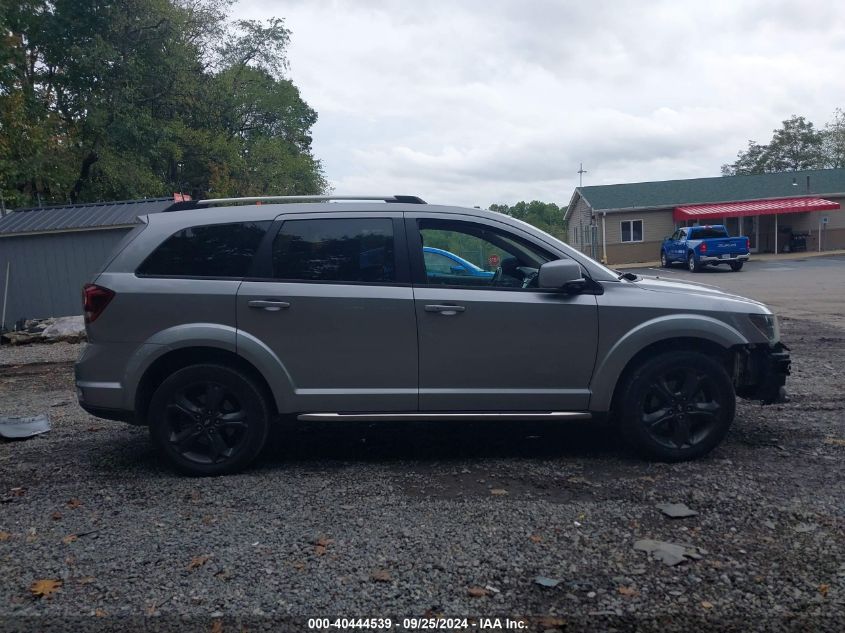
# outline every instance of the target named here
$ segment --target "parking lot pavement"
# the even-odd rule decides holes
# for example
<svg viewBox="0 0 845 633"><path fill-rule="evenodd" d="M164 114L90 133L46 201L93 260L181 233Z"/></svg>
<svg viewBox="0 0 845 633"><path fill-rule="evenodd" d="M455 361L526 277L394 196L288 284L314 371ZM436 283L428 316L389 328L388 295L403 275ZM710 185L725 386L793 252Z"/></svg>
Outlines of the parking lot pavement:
<svg viewBox="0 0 845 633"><path fill-rule="evenodd" d="M735 630L843 630L845 618L845 378L845 330L831 317L845 308L841 284L844 260L750 265L741 272L644 271L703 281L773 302L785 316L781 331L794 357L790 404L767 407L739 401L737 420L724 444L705 460L680 464L645 463L629 456L608 431L588 424L332 425L286 427L257 467L239 476L194 480L173 475L152 451L145 430L89 417L75 405L71 362L81 348L70 345L0 350L0 408L5 415L49 411L54 430L31 440L0 443L0 629L78 630L109 625L124 630L146 626L161 630L280 630L279 618L294 617L296 630L306 630L306 616L410 617L427 614L529 616L530 630L689 630L733 626ZM633 547L640 538L687 544L699 556L670 567ZM699 514L681 519L666 518L656 504L682 501ZM49 596L33 595L33 582L56 581ZM537 584L538 576L559 581L554 587Z"/></svg>
<svg viewBox="0 0 845 633"><path fill-rule="evenodd" d="M725 291L753 298L768 304L776 313L787 316L824 322L845 328L845 256L817 256L801 259L756 261L752 258L739 272L733 272L728 266L708 267L697 273L692 273L682 266L630 268L624 272L692 281L716 286Z"/></svg>

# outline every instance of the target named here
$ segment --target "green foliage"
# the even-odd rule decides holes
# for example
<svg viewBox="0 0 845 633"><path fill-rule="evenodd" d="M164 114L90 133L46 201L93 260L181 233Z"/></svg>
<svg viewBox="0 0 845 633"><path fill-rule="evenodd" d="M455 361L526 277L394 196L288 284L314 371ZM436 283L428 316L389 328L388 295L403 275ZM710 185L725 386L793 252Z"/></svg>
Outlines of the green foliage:
<svg viewBox="0 0 845 633"><path fill-rule="evenodd" d="M310 130L318 118L283 72L287 69L286 50L290 35L282 20L226 22L229 0L0 0L0 187L9 206L27 206L40 197L45 203L156 196L182 190L199 197L277 193L321 193L326 187L320 164L312 155Z"/></svg>
<svg viewBox="0 0 845 633"><path fill-rule="evenodd" d="M827 159L828 166L834 168L840 168L845 167L845 112L841 109L837 109L834 114L834 119L830 122L826 124L824 131L824 143L823 152Z"/></svg>
<svg viewBox="0 0 845 633"><path fill-rule="evenodd" d="M739 151L735 163L723 165L721 169L723 175L736 175L768 173L842 166L845 159L845 124L841 110L837 110L834 121L820 131L815 128L813 123L800 116L795 115L784 121L782 127L773 131L773 137L767 145L761 145L750 139L747 149Z"/></svg>
<svg viewBox="0 0 845 633"><path fill-rule="evenodd" d="M495 255L502 259L509 256L506 252L492 244L476 236L450 231L430 229L425 229L421 232L424 245L442 249L458 255L485 270L494 270L495 266L489 265L489 256ZM491 204L489 210L516 218L534 226L562 240L566 239L566 223L564 219L567 207L538 201L525 202L521 201L512 206L501 204Z"/></svg>
<svg viewBox="0 0 845 633"><path fill-rule="evenodd" d="M521 201L512 206L501 204L491 204L489 209L515 218L526 222L562 240L566 240L567 229L564 217L568 206L559 206L554 203L545 203L537 200L529 202Z"/></svg>

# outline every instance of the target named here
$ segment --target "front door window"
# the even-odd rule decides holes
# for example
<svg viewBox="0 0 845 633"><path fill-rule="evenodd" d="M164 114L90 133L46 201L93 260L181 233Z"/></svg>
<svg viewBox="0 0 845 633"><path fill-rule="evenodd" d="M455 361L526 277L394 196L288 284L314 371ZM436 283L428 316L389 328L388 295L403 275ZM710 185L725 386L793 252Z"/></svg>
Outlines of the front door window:
<svg viewBox="0 0 845 633"><path fill-rule="evenodd" d="M502 231L498 231L484 225L462 222L435 220L420 220L418 225L422 246L425 271L425 282L430 285L465 286L484 288L535 288L539 266L553 257Z"/></svg>

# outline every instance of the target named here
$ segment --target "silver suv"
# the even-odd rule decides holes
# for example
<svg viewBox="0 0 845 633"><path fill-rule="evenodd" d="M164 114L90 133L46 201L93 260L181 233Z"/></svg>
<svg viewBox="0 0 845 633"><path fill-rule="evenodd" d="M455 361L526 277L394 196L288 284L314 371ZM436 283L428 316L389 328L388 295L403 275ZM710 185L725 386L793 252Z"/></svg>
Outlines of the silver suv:
<svg viewBox="0 0 845 633"><path fill-rule="evenodd" d="M259 455L272 424L288 415L304 421L517 420L611 420L634 448L649 458L672 461L702 457L724 438L735 414L735 395L770 402L780 399L789 369L789 353L780 342L777 319L763 304L704 286L616 273L529 224L490 211L430 205L411 195L370 198L244 198L187 203L187 209L144 217L83 292L89 343L75 366L80 406L95 416L149 425L153 442L176 468L189 474L210 475L242 470Z"/></svg>

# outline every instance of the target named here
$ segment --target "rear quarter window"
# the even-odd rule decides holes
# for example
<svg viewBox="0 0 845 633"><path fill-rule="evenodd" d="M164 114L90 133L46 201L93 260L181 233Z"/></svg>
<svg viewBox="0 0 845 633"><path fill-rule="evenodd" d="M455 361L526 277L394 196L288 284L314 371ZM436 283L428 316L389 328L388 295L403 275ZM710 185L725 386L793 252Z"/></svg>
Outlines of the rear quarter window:
<svg viewBox="0 0 845 633"><path fill-rule="evenodd" d="M136 271L139 276L227 277L241 278L247 275L258 247L270 225L270 220L261 222L244 222L197 226L183 229L173 234L153 251Z"/></svg>

